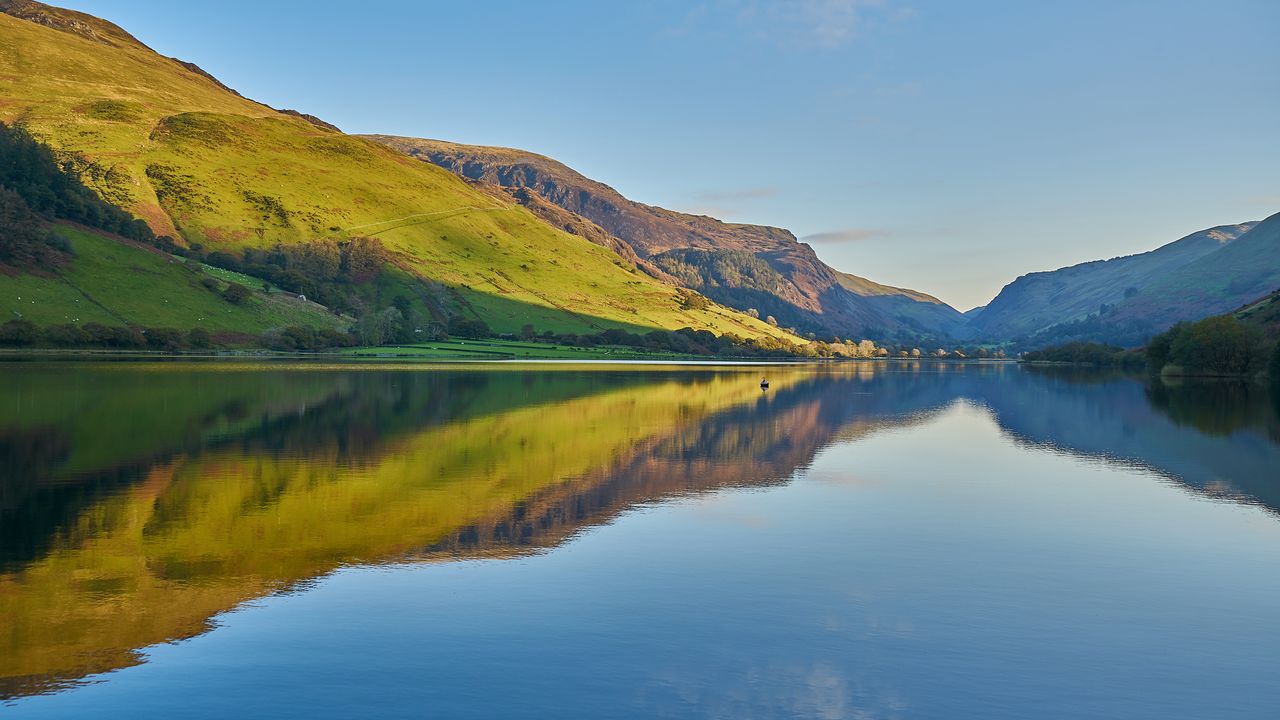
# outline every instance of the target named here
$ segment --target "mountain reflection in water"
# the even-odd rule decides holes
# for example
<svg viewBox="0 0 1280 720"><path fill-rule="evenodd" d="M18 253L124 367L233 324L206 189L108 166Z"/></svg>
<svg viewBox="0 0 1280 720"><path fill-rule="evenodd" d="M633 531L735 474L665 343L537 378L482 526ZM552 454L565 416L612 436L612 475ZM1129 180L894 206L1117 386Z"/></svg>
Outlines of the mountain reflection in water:
<svg viewBox="0 0 1280 720"><path fill-rule="evenodd" d="M1099 373L1026 369L1004 364L955 365L867 363L770 368L770 392L760 393L756 368L557 368L517 366L492 369L362 370L171 365L9 365L0 377L0 687L0 699L55 691L87 676L139 663L141 648L206 632L217 615L248 600L296 587L345 565L507 556L552 547L586 527L607 523L628 508L690 493L785 484L829 445L924 422L960 401L986 408L1005 434L1031 447L1148 469L1189 491L1280 510L1280 428L1274 401L1257 386L1226 383L1163 384Z"/></svg>

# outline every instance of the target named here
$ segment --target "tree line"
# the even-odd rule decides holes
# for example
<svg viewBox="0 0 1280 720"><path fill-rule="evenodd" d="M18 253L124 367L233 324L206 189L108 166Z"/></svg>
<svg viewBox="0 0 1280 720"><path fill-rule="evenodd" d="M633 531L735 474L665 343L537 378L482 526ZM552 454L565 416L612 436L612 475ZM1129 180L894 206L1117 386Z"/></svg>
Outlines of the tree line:
<svg viewBox="0 0 1280 720"><path fill-rule="evenodd" d="M1026 361L1043 361L1138 369L1144 367L1154 374L1245 377L1267 374L1273 383L1280 384L1280 343L1268 339L1260 328L1246 323L1231 315L1209 317L1196 322L1180 322L1156 336L1141 350L1126 350L1118 346L1091 342L1073 342L1024 353L1021 358Z"/></svg>
<svg viewBox="0 0 1280 720"><path fill-rule="evenodd" d="M1192 375L1250 376L1260 374L1280 361L1275 359L1280 353L1280 344L1273 348L1260 329L1241 321L1233 316L1228 315L1208 318L1197 322L1183 322L1154 337L1146 348L1147 363L1153 372Z"/></svg>
<svg viewBox="0 0 1280 720"><path fill-rule="evenodd" d="M36 140L21 126L0 123L0 229L0 264L21 270L53 270L65 262L72 250L66 239L48 231L46 222L56 220L71 221L136 240L153 241L154 235L146 223L104 201L63 165L48 146Z"/></svg>

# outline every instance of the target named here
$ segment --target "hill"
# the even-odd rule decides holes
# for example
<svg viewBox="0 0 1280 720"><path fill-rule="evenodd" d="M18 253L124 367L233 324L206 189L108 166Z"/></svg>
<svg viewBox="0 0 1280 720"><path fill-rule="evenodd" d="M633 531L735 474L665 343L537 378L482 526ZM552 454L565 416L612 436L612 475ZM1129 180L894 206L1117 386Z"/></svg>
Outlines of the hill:
<svg viewBox="0 0 1280 720"><path fill-rule="evenodd" d="M988 305L969 317L967 331L973 337L988 339L1007 339L1032 336L1054 326L1086 319L1123 303L1184 265L1211 254L1229 244L1251 229L1256 222L1216 227L1198 232L1149 252L1107 260L1089 262L1052 271L1033 273L1020 277L1005 287Z"/></svg>
<svg viewBox="0 0 1280 720"><path fill-rule="evenodd" d="M157 54L115 25L86 15L21 0L0 1L0 120L20 125L55 150L60 160L103 198L145 220L155 234L172 237L179 246L238 257L246 251L368 236L377 238L388 252L387 265L414 280L404 291L415 310L441 321L458 316L482 319L499 332L515 332L528 323L543 330L587 332L616 328L639 332L685 327L757 337L787 338L786 332L728 308L690 306L685 293L642 272L617 253L550 225L515 201L502 201L446 172L365 139L344 135L321 121L245 99L193 65ZM378 291L352 297L352 312L366 313L390 306L393 297Z"/></svg>
<svg viewBox="0 0 1280 720"><path fill-rule="evenodd" d="M1243 322L1260 330L1264 336L1273 340L1280 340L1280 289L1250 304L1237 311L1234 315Z"/></svg>
<svg viewBox="0 0 1280 720"><path fill-rule="evenodd" d="M1162 276L1116 308L1111 321L1120 325L1133 324L1143 325L1160 330L1180 320L1196 319L1232 311L1280 288L1280 212L1263 220L1233 241Z"/></svg>
<svg viewBox="0 0 1280 720"><path fill-rule="evenodd" d="M630 247L640 266L655 277L676 282L734 308L776 318L779 323L826 336L867 336L879 339L945 336L962 320L959 313L942 302L924 294L877 284L838 272L821 261L811 247L781 228L723 222L710 217L684 214L630 200L612 188L548 157L516 149L465 145L436 140L374 135L369 138L476 182L506 187L518 203L534 208L549 203L574 216L562 226L587 222L605 233L597 242Z"/></svg>
<svg viewBox="0 0 1280 720"><path fill-rule="evenodd" d="M81 227L59 225L53 232L66 239L71 251L69 261L55 273L0 274L0 322L22 318L42 326L95 323L106 326L147 326L188 330L198 327L214 332L260 333L270 328L298 325L335 329L350 322L290 293L262 293L262 283L194 263L187 263L150 247ZM247 287L249 296L237 302L227 301L223 292L233 283Z"/></svg>

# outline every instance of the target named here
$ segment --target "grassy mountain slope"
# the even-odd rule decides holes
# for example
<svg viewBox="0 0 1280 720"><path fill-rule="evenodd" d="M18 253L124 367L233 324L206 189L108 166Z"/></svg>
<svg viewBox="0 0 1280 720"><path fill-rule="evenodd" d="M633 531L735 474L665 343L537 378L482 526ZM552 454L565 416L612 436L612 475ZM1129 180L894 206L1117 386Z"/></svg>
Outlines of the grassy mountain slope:
<svg viewBox="0 0 1280 720"><path fill-rule="evenodd" d="M0 273L0 319L27 319L41 326L66 324L139 325L187 330L199 326L211 331L260 332L269 328L293 325L309 325L317 328L338 327L347 323L313 303L305 302L288 293L263 294L257 291L262 283L232 276L231 282L240 282L255 291L249 300L233 304L222 298L218 291L225 286L226 280L209 289L201 281L214 277L207 269L191 269L179 260L149 248L80 228L61 226L54 231L70 240L73 258L58 273L13 275Z"/></svg>
<svg viewBox="0 0 1280 720"><path fill-rule="evenodd" d="M1280 289L1250 304L1235 313L1236 317L1248 324L1258 328L1270 339L1280 339Z"/></svg>
<svg viewBox="0 0 1280 720"><path fill-rule="evenodd" d="M423 280L419 297L444 297L457 313L479 317L499 331L515 331L528 322L540 330L587 331L618 327L634 330L691 327L751 336L786 335L774 327L724 308L685 310L676 289L641 273L615 253L545 223L515 202L502 202L446 172L369 141L353 137L240 97L192 65L160 56L106 21L33 3L8 1L0 7L0 44L0 121L17 122L61 153L102 197L143 217L156 232L219 250L302 242L327 237L376 236L392 251L395 265Z"/></svg>
<svg viewBox="0 0 1280 720"><path fill-rule="evenodd" d="M1183 266L1218 250L1248 231L1255 223L1216 227L1198 232L1149 252L1102 261L1095 261L1056 270L1025 275L1006 286L992 302L968 320L968 329L974 336L982 338L1014 338L1029 335L1058 324L1083 319L1107 306L1115 306Z"/></svg>
<svg viewBox="0 0 1280 720"><path fill-rule="evenodd" d="M528 193L590 221L634 250L635 254L683 284L739 309L754 309L805 330L842 335L900 336L943 335L960 322L959 313L933 297L859 280L852 282L823 263L808 245L798 242L790 232L778 228L721 222L713 218L680 213L631 201L605 184L595 181L550 158L514 149L461 145L442 141L385 136L369 137L420 159L448 169L465 178ZM772 273L757 271L731 253L746 253L767 264ZM872 293L858 290L860 283L876 288ZM737 266L730 277L723 270L729 265Z"/></svg>
<svg viewBox="0 0 1280 720"><path fill-rule="evenodd" d="M1114 315L1114 322L1138 322L1160 330L1178 321L1201 318L1234 310L1280 288L1280 214L1275 214L1262 221L1232 242L1165 275L1119 306Z"/></svg>

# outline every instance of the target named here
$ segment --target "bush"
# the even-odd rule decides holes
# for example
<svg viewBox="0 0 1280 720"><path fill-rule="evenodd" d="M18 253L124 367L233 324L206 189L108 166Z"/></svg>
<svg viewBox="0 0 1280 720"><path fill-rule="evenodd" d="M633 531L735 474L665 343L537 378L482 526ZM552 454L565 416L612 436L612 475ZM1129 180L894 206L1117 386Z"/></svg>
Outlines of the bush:
<svg viewBox="0 0 1280 720"><path fill-rule="evenodd" d="M146 338L135 328L115 326L105 326L98 323L88 323L83 326L83 330L89 335L89 344L96 346L119 348L139 348L146 344Z"/></svg>
<svg viewBox="0 0 1280 720"><path fill-rule="evenodd" d="M40 219L18 194L4 187L0 187L0 263L22 269L46 268L59 260L57 250L49 242L49 234L44 228Z"/></svg>
<svg viewBox="0 0 1280 720"><path fill-rule="evenodd" d="M223 299L233 304L244 304L252 294L252 291L246 287L238 283L232 282L228 286L222 293Z"/></svg>
<svg viewBox="0 0 1280 720"><path fill-rule="evenodd" d="M458 337L470 339L479 339L491 337L493 334L491 329L484 321L476 319L467 319L460 316L455 316L449 320L448 329L448 334L453 337Z"/></svg>
<svg viewBox="0 0 1280 720"><path fill-rule="evenodd" d="M0 345L21 347L33 345L39 338L39 331L36 325L29 320L15 319L0 325Z"/></svg>
<svg viewBox="0 0 1280 720"><path fill-rule="evenodd" d="M91 339L90 335L80 326L73 324L63 324L48 327L43 331L44 338L47 342L55 346L72 347L87 345Z"/></svg>
<svg viewBox="0 0 1280 720"><path fill-rule="evenodd" d="M145 333L147 346L152 349L166 351L175 351L181 349L184 343L184 334L179 330L171 328L150 328Z"/></svg>
<svg viewBox="0 0 1280 720"><path fill-rule="evenodd" d="M1220 316L1206 319L1182 328L1171 340L1169 353L1171 362L1194 374L1242 375L1259 372L1263 369L1263 341L1261 332L1231 316Z"/></svg>
<svg viewBox="0 0 1280 720"><path fill-rule="evenodd" d="M186 340L187 344L194 348L201 349L212 347L212 338L209 332L203 328L198 327L190 330L187 334Z"/></svg>
<svg viewBox="0 0 1280 720"><path fill-rule="evenodd" d="M1280 342L1277 343L1271 355L1268 371L1273 388L1280 392Z"/></svg>

